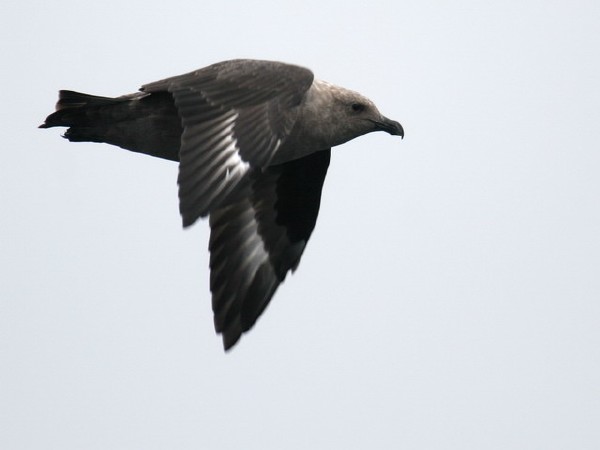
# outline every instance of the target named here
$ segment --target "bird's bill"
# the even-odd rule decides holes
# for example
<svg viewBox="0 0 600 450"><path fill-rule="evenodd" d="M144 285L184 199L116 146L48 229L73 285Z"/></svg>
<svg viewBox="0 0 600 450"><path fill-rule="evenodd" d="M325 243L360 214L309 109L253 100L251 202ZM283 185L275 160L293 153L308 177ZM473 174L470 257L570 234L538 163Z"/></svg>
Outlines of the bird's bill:
<svg viewBox="0 0 600 450"><path fill-rule="evenodd" d="M376 126L377 130L384 131L392 135L398 135L404 138L404 131L402 125L398 122L387 118L382 116L380 120L374 122Z"/></svg>

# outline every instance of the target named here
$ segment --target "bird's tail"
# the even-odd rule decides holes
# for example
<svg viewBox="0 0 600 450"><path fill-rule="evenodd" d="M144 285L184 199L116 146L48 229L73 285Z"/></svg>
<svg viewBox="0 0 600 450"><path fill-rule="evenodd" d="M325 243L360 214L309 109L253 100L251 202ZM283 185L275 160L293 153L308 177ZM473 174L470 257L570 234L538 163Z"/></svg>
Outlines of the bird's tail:
<svg viewBox="0 0 600 450"><path fill-rule="evenodd" d="M63 136L71 142L104 142L137 152L172 160L177 160L182 130L181 123L171 95L167 93L148 94L142 92L114 98L97 96L61 89L56 107L56 111L48 116L38 128L69 127Z"/></svg>
<svg viewBox="0 0 600 450"><path fill-rule="evenodd" d="M96 96L68 90L59 90L59 99L56 105L56 111L47 117L44 123L39 126L39 128L63 127L70 127L64 135L71 141L89 141L91 136L86 133L88 127L91 127L98 112L103 107L120 103L122 100L115 98Z"/></svg>

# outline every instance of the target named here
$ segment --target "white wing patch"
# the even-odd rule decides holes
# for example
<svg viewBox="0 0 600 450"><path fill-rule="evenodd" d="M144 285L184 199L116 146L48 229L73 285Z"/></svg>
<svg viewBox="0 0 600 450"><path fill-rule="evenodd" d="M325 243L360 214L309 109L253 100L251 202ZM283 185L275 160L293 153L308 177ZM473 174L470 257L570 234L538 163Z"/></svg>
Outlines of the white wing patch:
<svg viewBox="0 0 600 450"><path fill-rule="evenodd" d="M238 115L236 112L229 124L223 131L223 141L226 145L226 149L222 152L228 156L224 164L225 170L225 181L229 180L234 174L244 175L250 167L250 164L242 159L239 150L236 139L233 134L233 129Z"/></svg>
<svg viewBox="0 0 600 450"><path fill-rule="evenodd" d="M185 224L191 224L197 217L206 215L213 207L217 207L232 191L244 177L251 167L249 162L243 160L239 150L239 145L234 133L235 126L238 114L234 109L223 113L212 119L185 130L182 140L183 144L180 154L181 161L179 182L180 205Z"/></svg>

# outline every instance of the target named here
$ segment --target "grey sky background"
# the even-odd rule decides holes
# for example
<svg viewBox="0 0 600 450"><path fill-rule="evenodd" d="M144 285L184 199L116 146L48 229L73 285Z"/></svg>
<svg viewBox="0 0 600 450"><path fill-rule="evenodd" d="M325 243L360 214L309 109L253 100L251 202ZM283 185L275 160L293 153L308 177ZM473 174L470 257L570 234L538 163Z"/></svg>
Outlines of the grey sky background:
<svg viewBox="0 0 600 450"><path fill-rule="evenodd" d="M600 449L600 179L600 32L600 4L596 1L397 1L209 2L108 1L4 2L0 8L2 104L0 184L0 448L7 449L464 449ZM52 110L61 87L101 95L133 93L141 84L237 57L281 60L310 67L319 78L356 90L371 98L385 115L401 122L407 132L404 141L377 132L334 149L317 226L297 272L287 279L256 326L231 353L225 354L213 330L208 283L208 225L202 222L183 232L177 206L176 165L106 145L67 143L57 130L35 129Z"/></svg>

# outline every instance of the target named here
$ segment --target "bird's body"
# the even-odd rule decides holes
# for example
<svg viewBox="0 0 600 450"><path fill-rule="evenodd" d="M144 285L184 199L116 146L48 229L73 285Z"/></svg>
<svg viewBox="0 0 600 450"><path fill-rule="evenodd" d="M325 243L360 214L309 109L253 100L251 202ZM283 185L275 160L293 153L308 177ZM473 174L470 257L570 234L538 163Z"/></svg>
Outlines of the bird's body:
<svg viewBox="0 0 600 450"><path fill-rule="evenodd" d="M224 345L227 350L255 323L289 270L295 270L316 222L323 183L329 163L331 148L366 133L380 130L403 136L401 125L382 116L372 102L358 93L315 79L308 69L277 62L250 60L234 60L215 64L191 73L144 85L140 92L115 98L101 97L61 90L56 112L49 116L41 127L67 126L65 137L72 141L106 142L129 150L179 162L179 198L184 227L193 224L198 218L208 216L211 228L210 248L211 286L216 331L223 334Z"/></svg>

